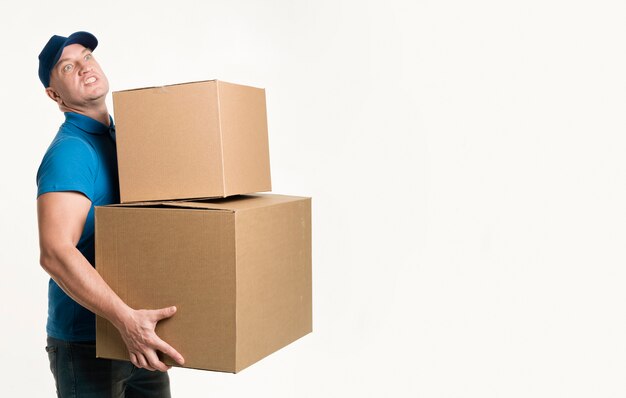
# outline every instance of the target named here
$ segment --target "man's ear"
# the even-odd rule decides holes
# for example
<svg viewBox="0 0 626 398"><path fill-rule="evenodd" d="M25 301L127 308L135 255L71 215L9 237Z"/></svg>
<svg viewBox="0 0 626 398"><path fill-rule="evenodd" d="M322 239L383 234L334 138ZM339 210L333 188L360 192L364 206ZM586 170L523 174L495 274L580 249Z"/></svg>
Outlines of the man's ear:
<svg viewBox="0 0 626 398"><path fill-rule="evenodd" d="M49 87L45 89L46 93L48 96L50 98L55 102L59 104L60 104L61 99L59 95L53 88Z"/></svg>

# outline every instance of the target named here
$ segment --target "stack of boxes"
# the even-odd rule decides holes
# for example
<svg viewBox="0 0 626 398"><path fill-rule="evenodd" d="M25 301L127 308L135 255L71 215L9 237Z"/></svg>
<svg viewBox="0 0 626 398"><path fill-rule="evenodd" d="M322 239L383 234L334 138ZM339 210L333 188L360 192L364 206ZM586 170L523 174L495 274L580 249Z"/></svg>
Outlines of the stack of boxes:
<svg viewBox="0 0 626 398"><path fill-rule="evenodd" d="M265 90L213 80L152 88L113 92L116 127L121 204L96 207L96 269L116 293L132 308L153 309L176 305L177 314L157 324L156 333L185 357L185 367L228 372L237 372L312 331L311 262L311 198L253 193L271 191ZM97 317L97 357L128 360L128 352L116 328L105 319ZM171 358L163 356L165 364L178 366Z"/></svg>

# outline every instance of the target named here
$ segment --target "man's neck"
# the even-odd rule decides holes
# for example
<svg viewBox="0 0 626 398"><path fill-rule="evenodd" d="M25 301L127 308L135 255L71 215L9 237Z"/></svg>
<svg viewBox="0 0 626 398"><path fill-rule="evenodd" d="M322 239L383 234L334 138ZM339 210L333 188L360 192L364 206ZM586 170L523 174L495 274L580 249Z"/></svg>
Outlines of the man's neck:
<svg viewBox="0 0 626 398"><path fill-rule="evenodd" d="M90 110L83 113L82 114L91 118L98 121L106 126L110 126L110 119L108 111L106 107L106 106L101 110Z"/></svg>
<svg viewBox="0 0 626 398"><path fill-rule="evenodd" d="M75 109L67 107L63 107L62 112L72 112L84 115L89 117L107 126L111 125L110 124L110 117L105 103L103 106L98 108L80 109Z"/></svg>

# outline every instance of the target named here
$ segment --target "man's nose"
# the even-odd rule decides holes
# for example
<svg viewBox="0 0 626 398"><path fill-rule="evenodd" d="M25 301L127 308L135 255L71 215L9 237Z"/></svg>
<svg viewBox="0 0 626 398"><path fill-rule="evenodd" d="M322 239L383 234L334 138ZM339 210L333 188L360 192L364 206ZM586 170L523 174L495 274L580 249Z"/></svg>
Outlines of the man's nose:
<svg viewBox="0 0 626 398"><path fill-rule="evenodd" d="M78 64L79 70L79 74L84 74L92 70L92 66L88 64L81 62Z"/></svg>

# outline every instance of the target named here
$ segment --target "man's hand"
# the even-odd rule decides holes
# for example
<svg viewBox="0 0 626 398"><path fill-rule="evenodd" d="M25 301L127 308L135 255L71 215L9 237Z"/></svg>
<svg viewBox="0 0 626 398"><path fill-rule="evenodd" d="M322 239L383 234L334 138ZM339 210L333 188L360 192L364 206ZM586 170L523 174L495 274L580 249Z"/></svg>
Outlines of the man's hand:
<svg viewBox="0 0 626 398"><path fill-rule="evenodd" d="M121 324L116 325L128 349L131 361L135 366L153 371L158 370L164 372L171 368L160 361L157 355L157 350L162 352L170 357L181 365L184 365L184 358L172 347L157 336L155 332L155 328L158 321L173 316L177 310L175 306L154 310L131 310L128 315L123 319Z"/></svg>

